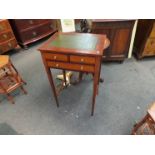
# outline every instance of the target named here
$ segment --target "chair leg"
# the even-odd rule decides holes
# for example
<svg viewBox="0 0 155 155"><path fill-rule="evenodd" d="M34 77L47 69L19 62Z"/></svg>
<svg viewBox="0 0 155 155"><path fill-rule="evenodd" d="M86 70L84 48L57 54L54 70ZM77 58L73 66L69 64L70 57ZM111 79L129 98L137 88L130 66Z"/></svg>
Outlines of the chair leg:
<svg viewBox="0 0 155 155"><path fill-rule="evenodd" d="M12 96L8 93L7 92L7 97L9 101L13 104L15 104L15 103Z"/></svg>
<svg viewBox="0 0 155 155"><path fill-rule="evenodd" d="M134 135L136 135L137 130L146 122L149 117L149 114L146 114L145 116L139 123L135 124L131 134Z"/></svg>
<svg viewBox="0 0 155 155"><path fill-rule="evenodd" d="M23 86L20 86L20 88L23 92L24 94L28 94L26 90L25 90Z"/></svg>

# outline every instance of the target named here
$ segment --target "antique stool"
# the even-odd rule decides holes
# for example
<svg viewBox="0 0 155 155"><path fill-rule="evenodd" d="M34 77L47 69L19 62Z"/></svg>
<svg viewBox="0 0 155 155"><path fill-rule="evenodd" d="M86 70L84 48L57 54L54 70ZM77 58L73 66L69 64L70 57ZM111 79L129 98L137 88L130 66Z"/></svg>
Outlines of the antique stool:
<svg viewBox="0 0 155 155"><path fill-rule="evenodd" d="M132 131L132 134L135 135L154 135L155 133L155 101L148 109L146 116L138 123L136 124L135 125Z"/></svg>
<svg viewBox="0 0 155 155"><path fill-rule="evenodd" d="M16 69L9 58L9 56L4 55L0 55L0 94L5 94L10 102L14 104L14 102L13 97L9 94L13 91L19 87L20 87L20 89L25 93L23 94L27 94L26 90L24 89L22 85L25 84L26 84L22 79L18 73Z"/></svg>

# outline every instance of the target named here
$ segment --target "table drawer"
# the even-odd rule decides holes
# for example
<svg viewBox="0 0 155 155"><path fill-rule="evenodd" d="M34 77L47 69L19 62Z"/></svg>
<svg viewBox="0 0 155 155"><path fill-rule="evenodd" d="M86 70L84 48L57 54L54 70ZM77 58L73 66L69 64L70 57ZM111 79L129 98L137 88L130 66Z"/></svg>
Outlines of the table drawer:
<svg viewBox="0 0 155 155"><path fill-rule="evenodd" d="M14 37L13 33L10 31L3 33L0 34L0 42L1 42L5 41Z"/></svg>
<svg viewBox="0 0 155 155"><path fill-rule="evenodd" d="M80 56L70 56L70 61L73 62L87 64L95 64L95 58L94 57Z"/></svg>
<svg viewBox="0 0 155 155"><path fill-rule="evenodd" d="M61 54L55 54L51 53L53 54L49 53L45 53L43 54L45 59L49 60L62 61L66 61L64 62L68 61L68 56Z"/></svg>
<svg viewBox="0 0 155 155"><path fill-rule="evenodd" d="M12 39L6 42L1 43L0 46L0 53L2 53L10 50L16 47L17 45L17 43L15 39Z"/></svg>
<svg viewBox="0 0 155 155"><path fill-rule="evenodd" d="M49 33L49 34L53 32L54 32L54 30L53 26L49 21L48 23L41 25L38 27L37 28L35 27L31 29L26 31L20 32L20 35L23 41L27 41L32 39L32 40L41 36Z"/></svg>
<svg viewBox="0 0 155 155"><path fill-rule="evenodd" d="M92 72L93 74L94 70L94 66L84 65L76 64L66 63L60 62L48 61L47 63L49 67L57 68L60 69L58 68L62 69L71 70L77 71Z"/></svg>
<svg viewBox="0 0 155 155"><path fill-rule="evenodd" d="M7 20L0 20L0 32L2 32L8 29L10 29L10 26Z"/></svg>

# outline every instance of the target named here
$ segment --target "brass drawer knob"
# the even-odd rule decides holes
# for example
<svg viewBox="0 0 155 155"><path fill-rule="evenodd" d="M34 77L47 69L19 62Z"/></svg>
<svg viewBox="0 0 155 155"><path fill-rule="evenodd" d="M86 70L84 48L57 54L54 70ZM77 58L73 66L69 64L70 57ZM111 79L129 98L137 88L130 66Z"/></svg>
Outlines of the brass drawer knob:
<svg viewBox="0 0 155 155"><path fill-rule="evenodd" d="M84 60L85 59L81 58L81 62L84 62Z"/></svg>
<svg viewBox="0 0 155 155"><path fill-rule="evenodd" d="M7 44L9 45L7 46L12 47L12 44L10 43Z"/></svg>
<svg viewBox="0 0 155 155"><path fill-rule="evenodd" d="M59 64L56 64L56 67L59 67Z"/></svg>
<svg viewBox="0 0 155 155"><path fill-rule="evenodd" d="M32 24L33 24L33 20L29 20L29 23Z"/></svg>
<svg viewBox="0 0 155 155"><path fill-rule="evenodd" d="M7 35L5 34L2 35L4 36L2 37L7 38Z"/></svg>
<svg viewBox="0 0 155 155"><path fill-rule="evenodd" d="M83 70L83 66L81 66L81 70Z"/></svg>
<svg viewBox="0 0 155 155"><path fill-rule="evenodd" d="M55 61L57 58L57 56L54 56Z"/></svg>
<svg viewBox="0 0 155 155"><path fill-rule="evenodd" d="M32 32L33 36L36 36L38 34L36 32Z"/></svg>
<svg viewBox="0 0 155 155"><path fill-rule="evenodd" d="M51 23L50 28L54 29L53 28L53 25Z"/></svg>

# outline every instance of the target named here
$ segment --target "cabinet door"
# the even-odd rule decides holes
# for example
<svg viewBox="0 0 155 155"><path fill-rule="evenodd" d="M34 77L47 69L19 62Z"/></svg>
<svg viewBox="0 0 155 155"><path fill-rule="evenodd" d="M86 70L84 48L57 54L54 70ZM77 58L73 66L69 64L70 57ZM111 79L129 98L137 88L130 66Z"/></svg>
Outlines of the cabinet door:
<svg viewBox="0 0 155 155"><path fill-rule="evenodd" d="M130 40L130 37L131 33L129 28L125 28L127 29L115 29L115 30L114 34L115 33L112 43L111 53L111 57L126 57L128 52Z"/></svg>

